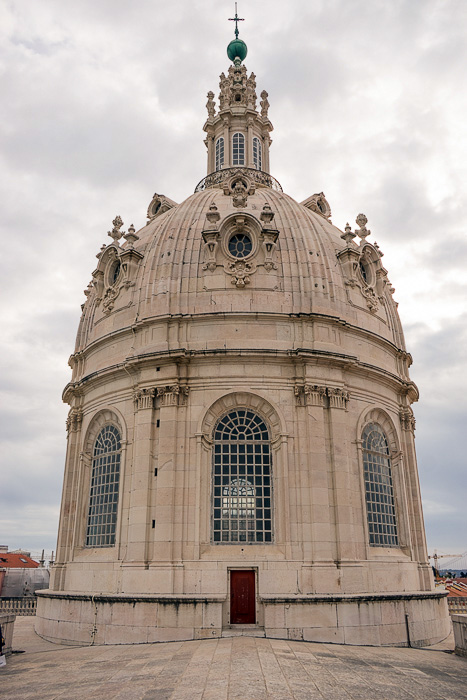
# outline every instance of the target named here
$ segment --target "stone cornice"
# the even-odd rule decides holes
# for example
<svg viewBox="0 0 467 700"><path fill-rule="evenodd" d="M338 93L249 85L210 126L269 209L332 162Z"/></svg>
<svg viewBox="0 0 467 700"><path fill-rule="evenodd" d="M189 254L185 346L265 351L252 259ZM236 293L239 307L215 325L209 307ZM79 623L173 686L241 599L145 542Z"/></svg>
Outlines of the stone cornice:
<svg viewBox="0 0 467 700"><path fill-rule="evenodd" d="M42 597L58 599L73 600L107 602L127 602L133 604L134 602L161 603L176 603L185 604L222 602L226 600L226 595L188 594L112 594L98 593L96 594L76 592L58 592L46 589L35 592Z"/></svg>
<svg viewBox="0 0 467 700"><path fill-rule="evenodd" d="M279 604L283 603L292 604L294 603L301 604L308 602L316 603L321 602L325 603L332 602L375 602L385 600L389 601L404 600L421 600L430 599L439 600L444 598L448 595L448 591L411 592L377 593L372 592L356 594L319 594L297 595L272 595L263 594L259 596L261 602L268 604Z"/></svg>
<svg viewBox="0 0 467 700"><path fill-rule="evenodd" d="M82 395L85 385L108 381L109 377L116 373L125 372L133 365L144 363L156 363L163 359L175 362L183 360L187 361L204 358L211 358L216 356L249 358L257 362L259 357L272 360L276 358L281 360L301 358L305 361L323 362L346 369L351 372L371 376L378 377L379 381L383 381L401 395L407 395L412 402L418 400L418 389L414 383L384 369L368 363L360 362L357 357L326 351L300 348L298 349L282 350L266 348L253 349L237 348L218 348L198 350L189 350L183 348L171 351L167 350L141 354L134 356L124 362L97 371L85 376L79 381L70 383L65 387L62 397L66 403L76 395Z"/></svg>

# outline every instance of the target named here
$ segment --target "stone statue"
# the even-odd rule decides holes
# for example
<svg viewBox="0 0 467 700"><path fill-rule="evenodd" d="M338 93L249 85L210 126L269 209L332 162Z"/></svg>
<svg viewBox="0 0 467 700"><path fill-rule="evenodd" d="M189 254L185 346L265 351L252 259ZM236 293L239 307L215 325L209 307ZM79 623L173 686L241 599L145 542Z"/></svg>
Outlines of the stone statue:
<svg viewBox="0 0 467 700"><path fill-rule="evenodd" d="M257 100L256 91L256 77L254 73L251 73L250 77L248 78L246 83L247 89L247 103L250 108L256 109L256 98Z"/></svg>
<svg viewBox="0 0 467 700"><path fill-rule="evenodd" d="M268 94L264 89L261 93L261 98L262 98L260 102L261 108L261 116L267 118L268 116L268 111L270 104L268 101Z"/></svg>
<svg viewBox="0 0 467 700"><path fill-rule="evenodd" d="M228 78L226 77L223 71L220 76L220 81L219 85L220 89L219 100L219 106L221 110L227 107L229 103L229 94L230 82Z"/></svg>
<svg viewBox="0 0 467 700"><path fill-rule="evenodd" d="M214 93L210 90L207 94L208 100L206 106L208 114L208 117L214 117L215 115L215 110Z"/></svg>

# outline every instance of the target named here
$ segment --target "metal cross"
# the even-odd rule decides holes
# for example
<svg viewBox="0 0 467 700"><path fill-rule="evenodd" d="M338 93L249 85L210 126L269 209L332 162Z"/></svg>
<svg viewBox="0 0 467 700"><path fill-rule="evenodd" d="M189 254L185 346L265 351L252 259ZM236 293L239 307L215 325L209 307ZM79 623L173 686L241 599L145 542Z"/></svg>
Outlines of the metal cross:
<svg viewBox="0 0 467 700"><path fill-rule="evenodd" d="M244 18L239 18L237 12L237 2L235 2L235 17L233 18L229 18L229 21L235 21L236 25L235 26L235 34L237 40L238 38L239 33L238 26L238 21L244 21Z"/></svg>

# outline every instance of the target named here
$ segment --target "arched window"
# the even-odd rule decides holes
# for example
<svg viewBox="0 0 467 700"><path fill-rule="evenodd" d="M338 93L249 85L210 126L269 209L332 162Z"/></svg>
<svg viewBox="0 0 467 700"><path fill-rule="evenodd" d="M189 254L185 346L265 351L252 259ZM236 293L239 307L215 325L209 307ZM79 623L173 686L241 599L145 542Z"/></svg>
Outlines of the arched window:
<svg viewBox="0 0 467 700"><path fill-rule="evenodd" d="M269 432L263 420L255 413L246 409L237 409L231 411L218 422L214 430L213 463L212 539L214 543L272 542L272 506L271 453Z"/></svg>
<svg viewBox="0 0 467 700"><path fill-rule="evenodd" d="M375 423L370 423L364 428L362 436L365 489L369 535L369 544L375 546L398 546L398 540L390 456L388 442L385 434L379 425Z"/></svg>
<svg viewBox="0 0 467 700"><path fill-rule="evenodd" d="M260 139L257 137L253 137L253 162L256 169L262 170L262 149Z"/></svg>
<svg viewBox="0 0 467 700"><path fill-rule="evenodd" d="M215 146L215 170L217 171L221 170L224 165L224 139L225 138L221 137L217 139Z"/></svg>
<svg viewBox="0 0 467 700"><path fill-rule="evenodd" d="M233 136L233 142L232 165L244 165L245 161L245 139L243 134L239 133L235 133Z"/></svg>
<svg viewBox="0 0 467 700"><path fill-rule="evenodd" d="M93 453L89 507L86 538L86 546L93 547L106 547L115 545L115 537L119 488L121 445L120 432L112 425L106 425L99 433L94 444Z"/></svg>

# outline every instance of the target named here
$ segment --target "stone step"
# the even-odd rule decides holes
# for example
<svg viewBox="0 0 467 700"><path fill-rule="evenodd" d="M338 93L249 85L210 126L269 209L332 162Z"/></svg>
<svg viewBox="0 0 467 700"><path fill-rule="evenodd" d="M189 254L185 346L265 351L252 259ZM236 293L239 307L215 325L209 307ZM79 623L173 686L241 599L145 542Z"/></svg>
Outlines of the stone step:
<svg viewBox="0 0 467 700"><path fill-rule="evenodd" d="M244 636L253 637L265 637L265 632L264 627L260 627L255 625L232 625L234 626L229 626L223 629L221 635L223 638Z"/></svg>

